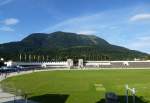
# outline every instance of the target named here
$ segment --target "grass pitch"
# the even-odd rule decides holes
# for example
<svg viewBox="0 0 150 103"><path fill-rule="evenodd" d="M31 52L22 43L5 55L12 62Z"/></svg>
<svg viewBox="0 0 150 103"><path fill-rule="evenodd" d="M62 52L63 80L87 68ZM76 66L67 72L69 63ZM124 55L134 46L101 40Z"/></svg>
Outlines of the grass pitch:
<svg viewBox="0 0 150 103"><path fill-rule="evenodd" d="M136 90L136 103L150 103L150 70L87 70L83 71L56 71L38 72L30 74L23 75L9 78L1 82L4 88L8 87L11 88L19 89L24 93L28 94L28 98L39 102L40 103L104 103L105 93L108 92L114 92L118 95L120 100L121 100L121 103L125 103L125 84L127 84L131 87L134 87Z"/></svg>

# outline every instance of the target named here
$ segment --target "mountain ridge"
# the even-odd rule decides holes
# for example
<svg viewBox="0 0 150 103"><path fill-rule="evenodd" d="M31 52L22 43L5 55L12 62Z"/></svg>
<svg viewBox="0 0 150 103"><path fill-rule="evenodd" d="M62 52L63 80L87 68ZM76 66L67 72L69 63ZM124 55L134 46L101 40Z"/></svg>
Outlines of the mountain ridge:
<svg viewBox="0 0 150 103"><path fill-rule="evenodd" d="M67 58L71 58L75 59L82 58L89 60L93 58L93 60L104 60L105 57L106 60L106 58L110 60L127 60L137 58L143 58L148 55L147 53L143 53L138 51L128 49L128 48L123 47L110 44L110 43L103 39L94 35L86 35L73 33L57 31L58 32L48 33L33 33L26 37L20 41L1 44L0 45L0 56L6 58L6 59L19 60L19 54L23 54L42 55L47 55L49 56L49 60L51 60L57 57L61 58L61 60L63 60ZM104 58L101 57L105 56Z"/></svg>

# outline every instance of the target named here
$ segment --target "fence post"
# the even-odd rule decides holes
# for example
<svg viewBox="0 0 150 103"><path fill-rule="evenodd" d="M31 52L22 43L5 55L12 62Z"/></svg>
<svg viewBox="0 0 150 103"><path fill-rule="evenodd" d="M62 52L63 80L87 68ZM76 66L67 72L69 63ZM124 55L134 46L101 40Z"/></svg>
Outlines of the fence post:
<svg viewBox="0 0 150 103"><path fill-rule="evenodd" d="M133 103L135 103L135 88L133 88L132 91L133 99Z"/></svg>
<svg viewBox="0 0 150 103"><path fill-rule="evenodd" d="M126 90L126 103L128 103L128 85L125 86Z"/></svg>
<svg viewBox="0 0 150 103"><path fill-rule="evenodd" d="M27 103L28 102L27 95L25 92L25 103Z"/></svg>
<svg viewBox="0 0 150 103"><path fill-rule="evenodd" d="M16 103L16 98L14 94L14 103Z"/></svg>

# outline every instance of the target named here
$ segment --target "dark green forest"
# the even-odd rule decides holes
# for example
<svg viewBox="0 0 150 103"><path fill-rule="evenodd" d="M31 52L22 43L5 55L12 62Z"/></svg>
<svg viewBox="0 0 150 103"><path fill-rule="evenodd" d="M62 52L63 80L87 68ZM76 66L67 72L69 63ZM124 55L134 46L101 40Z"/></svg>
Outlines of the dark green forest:
<svg viewBox="0 0 150 103"><path fill-rule="evenodd" d="M149 54L144 53L137 51L114 45L113 45L109 43L103 39L93 35L87 35L71 33L58 31L53 33L48 34L44 33L34 33L28 36L22 40L17 42L13 42L2 44L0 44L0 57L6 59L4 60L23 61L63 61L68 59L66 58L70 58L76 60L81 58L85 60L132 60L135 58L144 59L148 59L149 55Z"/></svg>

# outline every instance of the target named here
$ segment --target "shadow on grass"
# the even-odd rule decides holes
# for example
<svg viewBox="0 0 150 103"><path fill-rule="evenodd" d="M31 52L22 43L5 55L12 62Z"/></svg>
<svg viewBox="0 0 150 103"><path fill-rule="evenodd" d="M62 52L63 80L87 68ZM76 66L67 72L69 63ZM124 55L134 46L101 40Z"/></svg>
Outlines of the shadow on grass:
<svg viewBox="0 0 150 103"><path fill-rule="evenodd" d="M18 99L14 101L15 100L13 100L5 102L0 102L1 103L25 103L27 102L23 99ZM29 101L26 103L36 103L38 102Z"/></svg>
<svg viewBox="0 0 150 103"><path fill-rule="evenodd" d="M63 94L47 94L39 96L35 96L27 99L31 100L36 101L40 103L65 103L66 102L68 97L69 97L69 95Z"/></svg>
<svg viewBox="0 0 150 103"><path fill-rule="evenodd" d="M145 100L141 95L141 97L137 97L136 95L135 99L135 103L150 103L150 101ZM119 103L126 103L126 96L118 96L119 99ZM128 97L129 101L128 103L133 103L133 98L134 97L130 96ZM104 98L100 100L95 103L105 103L105 99ZM114 103L116 102L111 102Z"/></svg>

